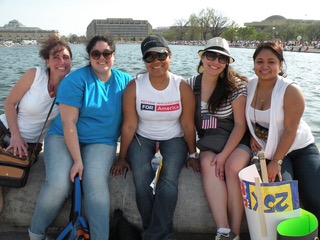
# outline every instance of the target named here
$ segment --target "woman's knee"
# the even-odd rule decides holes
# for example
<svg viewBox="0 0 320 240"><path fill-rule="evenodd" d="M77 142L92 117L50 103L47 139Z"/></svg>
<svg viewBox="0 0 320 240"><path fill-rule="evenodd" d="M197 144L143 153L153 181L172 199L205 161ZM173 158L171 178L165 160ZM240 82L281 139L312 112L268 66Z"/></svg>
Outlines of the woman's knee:
<svg viewBox="0 0 320 240"><path fill-rule="evenodd" d="M55 196L59 196L66 197L66 198L71 194L72 188L72 183L70 179L65 180L61 179L56 179L56 181L45 181L43 188L44 188Z"/></svg>
<svg viewBox="0 0 320 240"><path fill-rule="evenodd" d="M211 165L212 162L216 154L212 152L208 151L202 151L200 157L200 163L202 171L202 175L203 173L204 175L213 171L215 170L214 165Z"/></svg>
<svg viewBox="0 0 320 240"><path fill-rule="evenodd" d="M236 148L230 155L227 159L225 166L225 170L227 173L234 174L238 174L240 170L241 170L245 167L248 166L250 159L250 154L246 149L240 148Z"/></svg>

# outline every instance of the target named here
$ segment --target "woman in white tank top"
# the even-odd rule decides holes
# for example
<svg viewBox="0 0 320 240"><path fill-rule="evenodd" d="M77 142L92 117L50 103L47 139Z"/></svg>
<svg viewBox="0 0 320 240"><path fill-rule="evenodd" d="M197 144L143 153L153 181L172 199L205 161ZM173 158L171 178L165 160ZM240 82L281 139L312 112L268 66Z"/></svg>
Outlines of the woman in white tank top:
<svg viewBox="0 0 320 240"><path fill-rule="evenodd" d="M177 200L178 190L178 180L180 172L187 160L188 152L196 157L194 115L195 103L194 95L189 85L178 76L170 72L171 53L167 43L163 38L156 36L149 36L142 42L141 47L144 62L148 72L137 75L136 79L129 83L124 93L123 104L124 119L122 129L119 158L112 169L113 176L121 175L125 167L132 170L135 184L137 205L143 222L143 239L175 239L173 228L173 216ZM155 175L151 161L156 152L162 156L162 165L158 181L150 187Z"/></svg>
<svg viewBox="0 0 320 240"><path fill-rule="evenodd" d="M35 146L41 131L52 102L53 103L58 85L63 78L71 71L72 53L68 44L60 40L58 36L53 36L42 43L41 49L39 53L40 57L45 60L46 69L38 68L30 68L13 87L5 101L4 106L4 114L0 116L0 120L4 126L10 129L11 136L10 141L3 146L6 151L12 151L14 155L21 156L30 154ZM58 109L56 106L52 111L48 120L46 129L44 131L40 140L41 143L51 122L58 113ZM0 213L3 207L3 195L2 186L0 186ZM42 144L38 144L41 148L35 150L36 158L42 149Z"/></svg>

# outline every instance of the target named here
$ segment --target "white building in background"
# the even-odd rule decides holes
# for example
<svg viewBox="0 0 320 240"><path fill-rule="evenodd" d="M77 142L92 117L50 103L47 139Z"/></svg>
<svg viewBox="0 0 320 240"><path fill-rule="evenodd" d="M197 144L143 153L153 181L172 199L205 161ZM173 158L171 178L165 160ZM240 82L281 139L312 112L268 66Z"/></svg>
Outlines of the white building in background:
<svg viewBox="0 0 320 240"><path fill-rule="evenodd" d="M21 41L21 45L36 45L38 43L37 40L33 40L35 39L31 40L23 40Z"/></svg>
<svg viewBox="0 0 320 240"><path fill-rule="evenodd" d="M113 36L116 40L133 41L142 40L149 35L152 31L152 27L150 23L146 20L134 20L131 18L108 18L106 19L98 19L92 20L90 24L87 27L86 37L89 39L98 34L105 35L109 35Z"/></svg>
<svg viewBox="0 0 320 240"><path fill-rule="evenodd" d="M12 41L13 43L17 43L21 44L23 40L28 41L33 41L40 42L48 38L53 35L57 35L60 33L56 30L43 30L37 27L28 27L16 20L12 20L7 24L6 24L2 27L0 27L0 43L3 43L8 41Z"/></svg>

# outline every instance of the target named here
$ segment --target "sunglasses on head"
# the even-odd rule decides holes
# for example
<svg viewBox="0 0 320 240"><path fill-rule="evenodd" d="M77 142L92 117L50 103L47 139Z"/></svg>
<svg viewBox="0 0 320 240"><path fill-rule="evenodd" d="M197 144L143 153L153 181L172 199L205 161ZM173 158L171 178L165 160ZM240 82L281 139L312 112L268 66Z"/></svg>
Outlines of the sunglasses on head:
<svg viewBox="0 0 320 240"><path fill-rule="evenodd" d="M105 59L110 59L114 51L104 50L106 51L101 52L97 50L94 50L90 52L90 56L95 60L98 60L101 56L102 54Z"/></svg>
<svg viewBox="0 0 320 240"><path fill-rule="evenodd" d="M218 54L215 52L208 51L204 53L207 59L207 60L211 61L215 61L218 58L219 63L224 64L228 62L229 61L229 57L225 55L221 54Z"/></svg>
<svg viewBox="0 0 320 240"><path fill-rule="evenodd" d="M143 60L147 63L151 63L155 61L157 59L159 61L163 61L167 59L168 55L168 53L166 52L161 53L155 52L149 52L148 54L147 52L143 58Z"/></svg>

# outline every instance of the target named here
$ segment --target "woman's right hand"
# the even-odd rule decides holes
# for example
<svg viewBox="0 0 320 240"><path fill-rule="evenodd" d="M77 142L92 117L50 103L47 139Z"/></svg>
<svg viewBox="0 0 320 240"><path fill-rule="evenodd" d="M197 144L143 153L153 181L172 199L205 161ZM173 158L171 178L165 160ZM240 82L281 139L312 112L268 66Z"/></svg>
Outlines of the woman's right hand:
<svg viewBox="0 0 320 240"><path fill-rule="evenodd" d="M223 151L220 153L215 155L213 159L212 160L210 165L212 165L212 167L215 163L215 173L216 177L220 179L220 180L224 180L225 178L225 165L227 160L227 156L225 155Z"/></svg>
<svg viewBox="0 0 320 240"><path fill-rule="evenodd" d="M257 152L261 151L261 147L254 137L251 136L250 141L250 145L252 152Z"/></svg>
<svg viewBox="0 0 320 240"><path fill-rule="evenodd" d="M27 143L23 140L21 136L18 136L12 135L10 139L10 143L8 147L4 150L11 153L15 156L17 156L18 155L21 159L21 157L28 156L28 151L27 147L28 147Z"/></svg>

